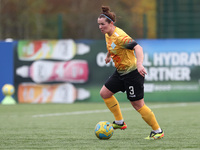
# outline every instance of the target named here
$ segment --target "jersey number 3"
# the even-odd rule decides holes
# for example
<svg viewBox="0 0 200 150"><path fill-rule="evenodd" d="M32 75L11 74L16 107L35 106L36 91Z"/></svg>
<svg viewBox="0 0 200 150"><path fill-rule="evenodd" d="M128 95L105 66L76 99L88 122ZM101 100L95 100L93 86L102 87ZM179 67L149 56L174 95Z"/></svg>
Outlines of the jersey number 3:
<svg viewBox="0 0 200 150"><path fill-rule="evenodd" d="M129 86L129 89L130 93L129 91L130 95L134 95L134 87L133 86Z"/></svg>

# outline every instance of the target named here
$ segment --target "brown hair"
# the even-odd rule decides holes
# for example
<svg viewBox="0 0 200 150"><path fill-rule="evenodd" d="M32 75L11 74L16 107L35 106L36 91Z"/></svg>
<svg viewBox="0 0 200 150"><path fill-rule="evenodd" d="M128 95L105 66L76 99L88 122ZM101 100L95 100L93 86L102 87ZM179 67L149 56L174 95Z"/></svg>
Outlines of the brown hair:
<svg viewBox="0 0 200 150"><path fill-rule="evenodd" d="M111 10L109 6L102 6L101 9L102 7L102 11L99 17L100 18L108 18L105 20L109 23L111 23L111 21L116 22L116 16L114 12L111 12Z"/></svg>

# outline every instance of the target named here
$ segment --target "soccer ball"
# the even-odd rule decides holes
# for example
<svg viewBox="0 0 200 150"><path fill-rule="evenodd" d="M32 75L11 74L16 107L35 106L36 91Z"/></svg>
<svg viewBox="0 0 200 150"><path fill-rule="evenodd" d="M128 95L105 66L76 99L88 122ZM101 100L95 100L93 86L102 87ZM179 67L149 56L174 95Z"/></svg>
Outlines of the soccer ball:
<svg viewBox="0 0 200 150"><path fill-rule="evenodd" d="M14 94L15 90L13 85L9 84L5 84L2 88L2 91L5 96L10 96Z"/></svg>
<svg viewBox="0 0 200 150"><path fill-rule="evenodd" d="M95 135L100 139L107 139L111 138L114 132L114 131L113 127L111 123L107 121L101 121L97 123L95 127Z"/></svg>

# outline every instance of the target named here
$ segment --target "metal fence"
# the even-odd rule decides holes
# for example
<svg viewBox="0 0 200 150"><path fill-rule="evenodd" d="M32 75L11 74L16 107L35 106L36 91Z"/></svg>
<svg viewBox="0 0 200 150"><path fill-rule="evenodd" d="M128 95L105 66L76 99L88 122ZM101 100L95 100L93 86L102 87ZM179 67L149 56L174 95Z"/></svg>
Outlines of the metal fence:
<svg viewBox="0 0 200 150"><path fill-rule="evenodd" d="M157 38L200 38L200 27L200 1L198 0L157 0Z"/></svg>
<svg viewBox="0 0 200 150"><path fill-rule="evenodd" d="M129 35L135 39L142 38L200 38L200 0L156 0L157 9L150 13L148 11L140 13L141 12L127 12L119 9L120 18L117 18L117 23L115 24L125 30ZM6 38L21 39L59 39L63 38L84 39L105 39L98 29L97 18L100 12L96 11L95 13L91 13L85 12L86 13L71 12L67 13L47 14L34 13L8 14L0 14L0 41Z"/></svg>

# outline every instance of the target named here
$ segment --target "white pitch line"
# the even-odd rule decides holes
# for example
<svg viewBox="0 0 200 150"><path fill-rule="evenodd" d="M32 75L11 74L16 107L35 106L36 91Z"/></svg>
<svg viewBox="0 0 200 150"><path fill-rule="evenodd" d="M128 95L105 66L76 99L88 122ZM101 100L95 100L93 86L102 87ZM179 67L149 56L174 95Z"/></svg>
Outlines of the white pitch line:
<svg viewBox="0 0 200 150"><path fill-rule="evenodd" d="M110 110L109 109L106 109L102 110L98 110L82 111L69 112L63 113L57 113L45 114L33 115L32 117L36 118L41 117L49 117L56 116L71 115L81 115L85 114L100 113L110 112ZM148 106L153 109L160 108L178 107L184 107L190 105L199 105L200 103L196 102L198 103L182 103L166 104L153 105L151 106L152 105ZM135 110L131 107L129 108L121 108L122 111L126 111Z"/></svg>

